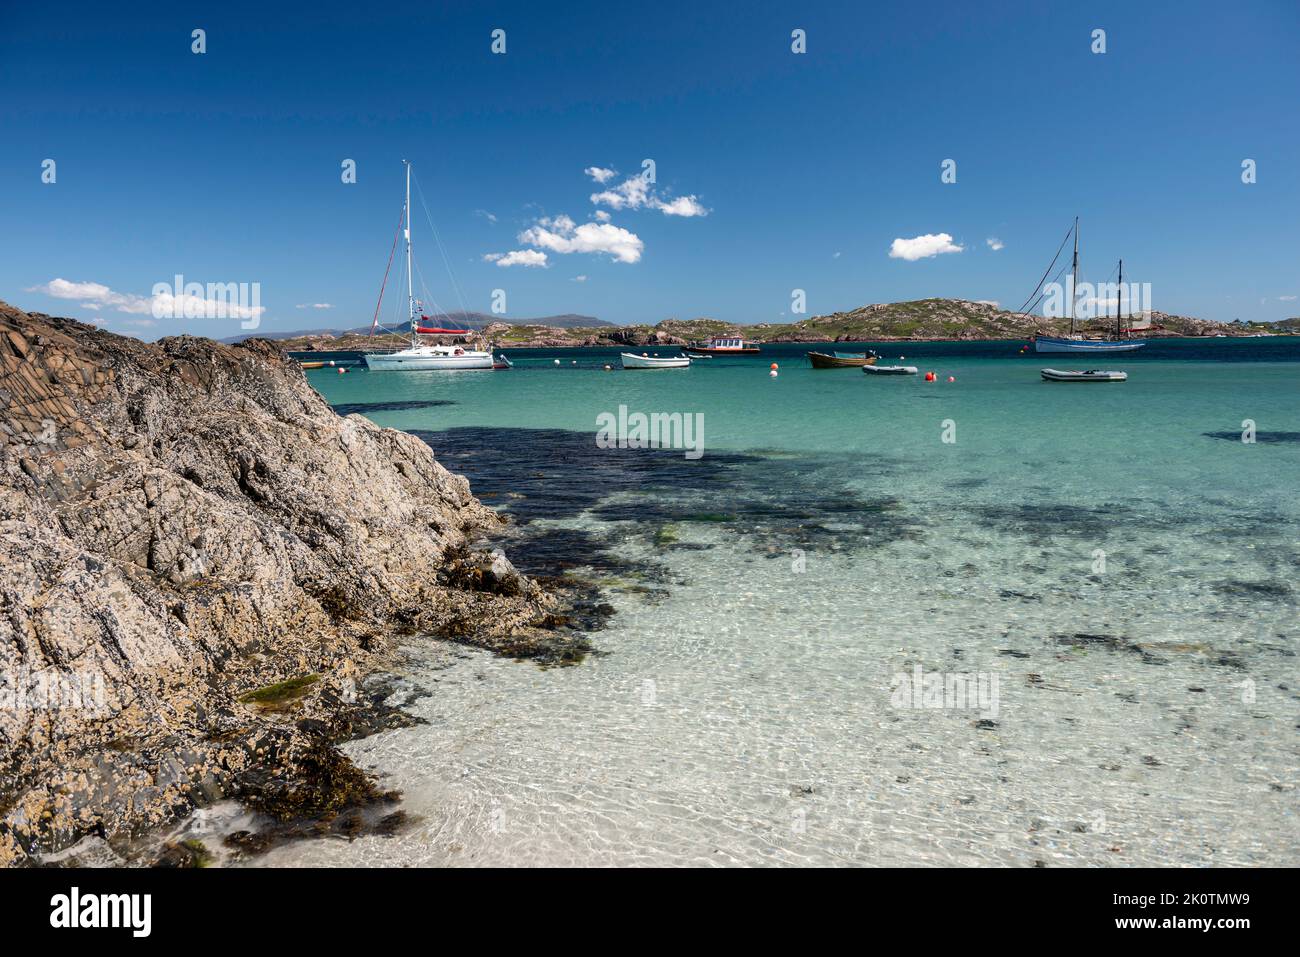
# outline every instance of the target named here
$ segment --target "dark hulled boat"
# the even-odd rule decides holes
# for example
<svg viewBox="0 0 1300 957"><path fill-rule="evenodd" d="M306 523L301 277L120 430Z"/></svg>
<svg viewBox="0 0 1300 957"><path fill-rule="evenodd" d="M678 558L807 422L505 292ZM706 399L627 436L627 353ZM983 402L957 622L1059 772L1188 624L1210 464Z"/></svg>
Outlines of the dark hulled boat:
<svg viewBox="0 0 1300 957"><path fill-rule="evenodd" d="M861 367L875 364L879 358L876 353L869 351L865 353L849 353L833 352L829 354L811 351L806 354L811 363L813 368L821 369L851 367Z"/></svg>

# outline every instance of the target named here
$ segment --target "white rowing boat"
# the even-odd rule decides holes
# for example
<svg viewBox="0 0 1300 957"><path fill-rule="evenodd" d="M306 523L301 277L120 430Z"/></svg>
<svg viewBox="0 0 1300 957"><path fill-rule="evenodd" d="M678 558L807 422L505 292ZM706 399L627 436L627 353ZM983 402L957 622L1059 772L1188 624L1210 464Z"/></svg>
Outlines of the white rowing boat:
<svg viewBox="0 0 1300 957"><path fill-rule="evenodd" d="M1121 371L1089 370L1083 371L1071 370L1041 369L1041 376L1045 381L1068 382L1121 382L1127 380L1127 373Z"/></svg>
<svg viewBox="0 0 1300 957"><path fill-rule="evenodd" d="M864 373L871 375L916 375L918 371L918 367L897 365L891 366L869 365L864 365L862 368Z"/></svg>
<svg viewBox="0 0 1300 957"><path fill-rule="evenodd" d="M621 357L623 369L652 369L689 367L692 361L691 357L683 355L679 356L663 357L622 353Z"/></svg>

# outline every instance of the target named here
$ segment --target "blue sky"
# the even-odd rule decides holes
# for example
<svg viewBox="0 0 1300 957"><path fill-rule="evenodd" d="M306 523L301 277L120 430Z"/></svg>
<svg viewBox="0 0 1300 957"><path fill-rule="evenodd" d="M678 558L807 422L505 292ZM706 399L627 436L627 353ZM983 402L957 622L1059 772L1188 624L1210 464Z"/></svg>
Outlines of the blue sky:
<svg viewBox="0 0 1300 957"><path fill-rule="evenodd" d="M401 208L402 158L411 158L462 296L457 296L416 196L414 222L419 271L439 305L489 312L493 290L503 288L511 317L578 312L621 323L710 316L742 323L791 320L791 290L805 289L809 316L879 302L945 295L1020 305L1076 214L1082 218L1084 279L1105 280L1122 254L1129 278L1151 283L1154 309L1218 319L1277 319L1300 314L1300 56L1300 3L1183 3L925 3L617 4L284 4L168 4L121 14L104 5L0 5L0 297L28 309L74 316L148 338L185 330L219 337L240 332L236 319L155 320L140 309L155 285L181 273L189 282L259 282L265 330L368 324ZM643 158L655 160L656 182L635 208L590 199L640 173ZM893 240L946 234L960 250L912 260L889 256ZM545 266L503 265L486 257L514 253ZM192 29L206 30L207 53L191 53ZM506 30L506 55L490 52L494 28ZM356 160L357 183L341 183L342 160ZM1257 161L1257 183L1241 183L1241 162ZM943 160L957 161L957 183L940 182ZM791 52L793 29L806 30L807 53ZM41 183L43 159L56 160L56 183ZM1106 30L1106 53L1090 52L1096 28ZM603 186L583 170L617 170Z"/></svg>

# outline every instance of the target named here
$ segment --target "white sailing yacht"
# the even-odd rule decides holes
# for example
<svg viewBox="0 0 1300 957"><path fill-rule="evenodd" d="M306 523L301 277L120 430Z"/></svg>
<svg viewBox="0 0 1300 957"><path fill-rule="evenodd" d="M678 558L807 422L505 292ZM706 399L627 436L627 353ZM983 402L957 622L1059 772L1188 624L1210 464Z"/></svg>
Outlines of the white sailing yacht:
<svg viewBox="0 0 1300 957"><path fill-rule="evenodd" d="M484 370L494 369L492 352L466 348L461 345L440 343L426 344L420 339L420 334L437 335L466 335L470 330L460 330L424 327L420 325L413 289L410 187L411 163L404 160L406 167L406 199L403 216L405 226L406 266L408 285L408 310L410 334L410 347L392 353L364 353L366 366L372 371Z"/></svg>

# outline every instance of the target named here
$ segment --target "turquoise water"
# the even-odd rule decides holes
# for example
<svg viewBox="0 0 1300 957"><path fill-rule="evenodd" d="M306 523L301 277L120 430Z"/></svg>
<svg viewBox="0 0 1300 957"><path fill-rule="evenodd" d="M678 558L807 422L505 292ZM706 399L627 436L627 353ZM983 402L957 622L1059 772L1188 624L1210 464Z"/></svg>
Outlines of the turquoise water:
<svg viewBox="0 0 1300 957"><path fill-rule="evenodd" d="M547 670L433 642L412 644L406 677L432 693L411 706L430 723L351 744L353 756L401 790L420 824L397 838L301 843L272 853L267 863L592 864L1294 864L1300 861L1295 783L1300 696L1295 689L1300 549L1300 340L1200 340L1155 343L1142 353L1103 361L1131 374L1126 384L1043 384L1039 367L1071 367L1071 356L1026 356L1010 343L879 344L883 358L937 372L938 382L809 368L795 345L670 371L603 371L619 350L516 352L510 373L307 373L332 404L357 407L379 424L418 432L491 503L517 519L501 546L528 572L569 574L596 584L617 612L593 639L602 653L575 668ZM704 454L595 448L598 415L627 411L702 414ZM958 685L967 676L997 690L979 704L951 694L914 708L896 689L917 668ZM1242 443L1243 420L1253 420L1257 442Z"/></svg>

